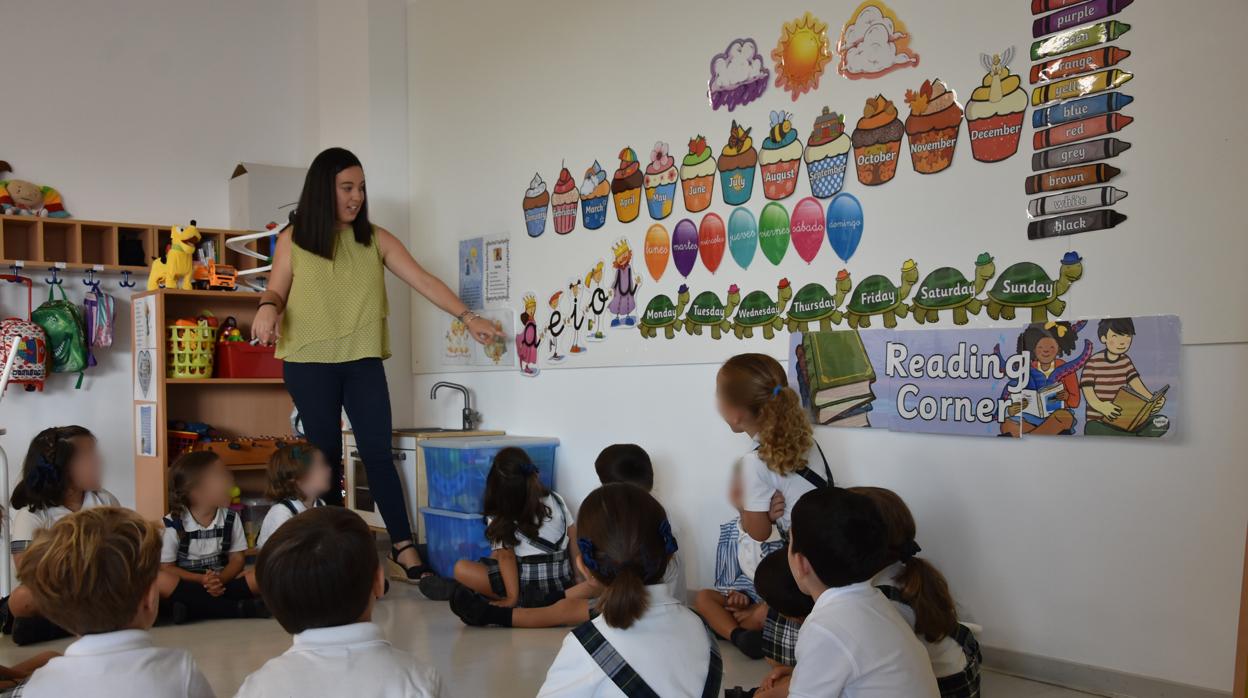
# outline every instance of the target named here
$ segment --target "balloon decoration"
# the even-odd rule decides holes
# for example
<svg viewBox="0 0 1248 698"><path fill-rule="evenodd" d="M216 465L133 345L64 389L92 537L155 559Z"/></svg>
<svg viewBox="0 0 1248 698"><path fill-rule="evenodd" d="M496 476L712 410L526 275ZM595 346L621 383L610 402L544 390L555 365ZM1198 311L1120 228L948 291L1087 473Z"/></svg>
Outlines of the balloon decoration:
<svg viewBox="0 0 1248 698"><path fill-rule="evenodd" d="M711 274L716 272L723 258L727 236L722 218L714 213L709 213L703 217L698 230L698 249L703 264Z"/></svg>
<svg viewBox="0 0 1248 698"><path fill-rule="evenodd" d="M843 192L836 195L829 203L826 216L826 230L831 247L842 261L848 261L855 252L861 239L864 224L861 204L853 195Z"/></svg>
<svg viewBox="0 0 1248 698"><path fill-rule="evenodd" d="M697 227L691 219L683 219L676 224L673 231L671 247L671 255L677 271L686 279L694 267L698 258L699 244Z"/></svg>
<svg viewBox="0 0 1248 698"><path fill-rule="evenodd" d="M790 225L792 242L795 250L802 259L809 264L817 255L822 245L825 234L825 226L824 211L818 200L812 197L807 197L798 202L793 211Z"/></svg>
<svg viewBox="0 0 1248 698"><path fill-rule="evenodd" d="M730 216L728 224L728 246L733 258L742 269L748 269L755 255L758 245L758 226L754 216L747 208L735 208Z"/></svg>
<svg viewBox="0 0 1248 698"><path fill-rule="evenodd" d="M651 276L655 281L659 281L665 271L670 254L670 240L667 230L660 224L653 224L646 233L644 245L644 257L647 268Z"/></svg>
<svg viewBox="0 0 1248 698"><path fill-rule="evenodd" d="M788 250L790 241L789 215L784 206L777 202L770 202L763 209L760 216L758 237L760 246L768 260L776 266L780 264Z"/></svg>

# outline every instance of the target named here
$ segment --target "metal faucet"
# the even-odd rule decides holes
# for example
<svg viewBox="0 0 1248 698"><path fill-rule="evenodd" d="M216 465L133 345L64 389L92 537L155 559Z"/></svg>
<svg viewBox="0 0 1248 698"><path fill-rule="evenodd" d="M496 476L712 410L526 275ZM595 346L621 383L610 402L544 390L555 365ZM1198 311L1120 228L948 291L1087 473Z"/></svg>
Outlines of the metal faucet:
<svg viewBox="0 0 1248 698"><path fill-rule="evenodd" d="M470 392L466 386L460 384L444 381L439 381L432 386L430 393L430 400L436 400L439 388L446 388L459 391L463 395L464 405L462 412L462 430L467 431L474 431L480 423L482 418L480 413L472 408Z"/></svg>

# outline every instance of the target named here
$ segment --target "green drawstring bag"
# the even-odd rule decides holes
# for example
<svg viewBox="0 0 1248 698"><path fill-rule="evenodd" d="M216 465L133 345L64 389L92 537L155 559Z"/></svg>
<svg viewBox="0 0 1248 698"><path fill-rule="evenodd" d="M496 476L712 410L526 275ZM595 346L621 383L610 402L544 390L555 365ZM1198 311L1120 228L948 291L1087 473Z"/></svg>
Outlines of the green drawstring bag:
<svg viewBox="0 0 1248 698"><path fill-rule="evenodd" d="M75 388L80 388L83 381L83 372L88 364L88 356L84 318L78 306L68 300L64 290L60 284L52 284L49 290L49 300L33 311L32 318L33 322L43 328L47 336L47 345L50 356L51 371L58 373L79 373ZM61 300L55 300L55 289L61 290Z"/></svg>

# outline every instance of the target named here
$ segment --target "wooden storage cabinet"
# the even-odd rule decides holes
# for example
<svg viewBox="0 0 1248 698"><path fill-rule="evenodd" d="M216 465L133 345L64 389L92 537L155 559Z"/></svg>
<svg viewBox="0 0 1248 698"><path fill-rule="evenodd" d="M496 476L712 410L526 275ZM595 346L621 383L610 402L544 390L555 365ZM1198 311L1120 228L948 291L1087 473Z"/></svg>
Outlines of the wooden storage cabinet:
<svg viewBox="0 0 1248 698"><path fill-rule="evenodd" d="M153 404L155 409L153 429L156 457L135 456L136 508L144 517L155 519L167 513L168 467L172 459L169 451L167 423L170 419L207 423L226 436L287 436L291 434L290 415L294 406L281 379L167 379L165 370L167 345L165 328L181 316L197 316L207 309L220 319L234 315L245 335L249 332L258 298L255 293L219 291L190 291L163 289L134 294L132 301L137 308L146 297L155 296L155 311L152 323L157 342L152 359L152 402L133 401L132 412L141 404ZM230 466L245 496L261 496L266 485L265 463ZM133 334L132 351L137 351Z"/></svg>

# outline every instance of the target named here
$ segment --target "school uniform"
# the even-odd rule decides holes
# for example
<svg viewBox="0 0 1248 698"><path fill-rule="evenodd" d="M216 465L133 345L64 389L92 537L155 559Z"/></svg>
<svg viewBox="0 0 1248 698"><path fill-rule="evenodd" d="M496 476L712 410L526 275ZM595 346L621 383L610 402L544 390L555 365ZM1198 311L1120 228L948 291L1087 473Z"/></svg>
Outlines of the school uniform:
<svg viewBox="0 0 1248 698"><path fill-rule="evenodd" d="M713 588L725 594L734 591L742 592L756 602L760 600L755 590L753 576L758 564L769 554L784 546L778 532L773 529L772 536L765 542L757 542L745 532L741 525L740 518L736 517L720 526L720 532L717 544Z"/></svg>
<svg viewBox="0 0 1248 698"><path fill-rule="evenodd" d="M942 698L975 698L980 695L980 668L982 657L979 645L972 631L960 623L953 634L933 643L920 636L916 636L927 652ZM882 570L872 582L895 606L902 617L913 629L915 621L915 611L902 600L896 580L904 569L904 564L897 562Z"/></svg>
<svg viewBox="0 0 1248 698"><path fill-rule="evenodd" d="M699 617L670 595L664 584L646 586L650 606L628 630L609 627L601 616L581 625L568 634L538 694L539 698L657 698L719 696L722 679L722 664L717 643Z"/></svg>
<svg viewBox="0 0 1248 698"><path fill-rule="evenodd" d="M939 698L939 691L927 655L911 628L888 600L868 580L848 586L828 589L819 596L810 615L804 620L796 649L796 665L789 688L790 698L828 698L836 696L905 696L909 698Z"/></svg>
<svg viewBox="0 0 1248 698"><path fill-rule="evenodd" d="M785 616L773 608L769 608L761 631L762 637L762 648L764 657L784 666L796 666L796 647L802 622L796 619Z"/></svg>
<svg viewBox="0 0 1248 698"><path fill-rule="evenodd" d="M231 554L246 551L247 545L242 523L237 513L227 508L218 508L213 520L206 526L201 525L189 511L177 517L170 515L163 519L164 526L161 559L161 564L174 564L181 569L200 574L211 570L220 571L227 565ZM170 602L185 604L188 620L248 617L256 610L239 604L255 598L242 574L224 584L224 593L220 596L213 596L199 583L180 579L169 598Z"/></svg>
<svg viewBox="0 0 1248 698"><path fill-rule="evenodd" d="M812 490L832 485L833 481L829 466L817 443L807 455L807 467L783 476L769 469L758 454L759 442L755 437L753 449L742 457L742 471L745 494L744 499L744 510L751 512L769 512L772 498L776 491L782 492L785 502L785 512L776 522L782 536L787 536L793 508L801 496ZM822 468L817 467L821 462Z"/></svg>
<svg viewBox="0 0 1248 698"><path fill-rule="evenodd" d="M308 508L303 502L297 499L287 498L274 503L267 512L263 520L256 542L256 547L261 548L271 535L284 523ZM324 502L319 498L313 501L313 508L324 506Z"/></svg>
<svg viewBox="0 0 1248 698"><path fill-rule="evenodd" d="M517 559L520 590L518 607L545 607L562 597L562 592L574 584L568 550L568 527L573 521L561 496L552 492L541 500L551 511L551 516L543 521L535 538L529 538L517 530L517 545L510 546ZM498 561L490 556L479 560L487 569L492 591L498 596L505 596L507 592ZM509 547L496 542L492 547L496 550Z"/></svg>
<svg viewBox="0 0 1248 698"><path fill-rule="evenodd" d="M372 622L361 622L339 626L309 629L293 636L292 646L284 653L267 661L261 668L247 677L235 698L270 698L280 696L363 696L382 698L435 698L441 694L441 682L433 668L420 664L412 654L395 648L386 640L380 627Z"/></svg>
<svg viewBox="0 0 1248 698"><path fill-rule="evenodd" d="M11 537L10 550L14 556L25 552L37 531L48 529L58 521L73 512L62 505L33 510L29 507L13 510L10 529ZM116 497L106 490L101 489L84 493L81 509L85 509L102 506L121 506Z"/></svg>
<svg viewBox="0 0 1248 698"><path fill-rule="evenodd" d="M678 542L678 550L672 556L668 563L662 582L667 587L670 595L683 603L687 600L688 591L683 560L683 552L680 548L685 542L682 538L682 533L677 524L669 518L669 522L673 538Z"/></svg>
<svg viewBox="0 0 1248 698"><path fill-rule="evenodd" d="M46 665L36 670L25 684L18 688L14 695L24 698L62 698L75 695L88 695L94 698L131 698L135 696L158 696L200 698L213 698L214 693L189 652L183 649L154 646L150 635L146 630L129 629L112 632L85 635L67 647L62 656L51 659Z"/></svg>

